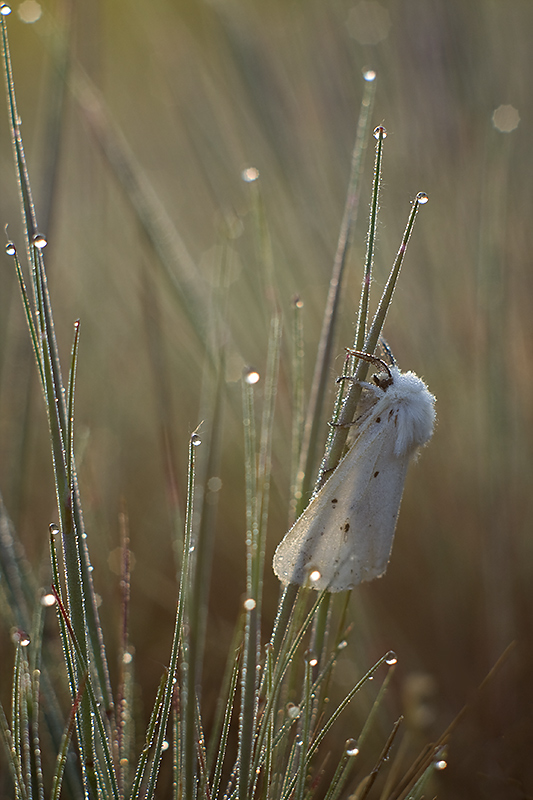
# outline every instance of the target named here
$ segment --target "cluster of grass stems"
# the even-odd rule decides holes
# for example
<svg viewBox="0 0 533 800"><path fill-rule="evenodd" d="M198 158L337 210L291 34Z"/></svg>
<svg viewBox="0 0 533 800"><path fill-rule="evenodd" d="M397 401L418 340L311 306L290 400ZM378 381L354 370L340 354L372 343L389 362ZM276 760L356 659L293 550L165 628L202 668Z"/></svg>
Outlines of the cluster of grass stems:
<svg viewBox="0 0 533 800"><path fill-rule="evenodd" d="M328 691L339 655L346 645L348 596L339 597L335 614L331 595L292 585L283 588L272 632L266 636L262 613L274 408L281 349L281 317L275 306L272 313L262 416L257 430L254 402L255 373L247 372L242 380L246 487L246 594L220 689L217 710L209 735L204 729L200 691L204 646L210 545L206 509L195 497L197 446L201 444L206 463L217 464L217 439L195 430L189 440L186 506L183 523L181 564L172 647L140 748L133 714L134 656L128 640L129 556L126 513L122 520L122 632L118 688L113 694L94 585L75 462L75 384L80 327L76 322L66 384L60 363L44 260L45 237L39 231L19 126L6 26L7 8L2 6L1 25L8 104L28 263L26 278L14 242L5 248L15 265L48 416L59 523L50 525L51 589L38 590L4 506L0 506L0 590L4 617L12 626L15 655L10 710L0 709L1 733L16 798L154 798L163 757L172 762L174 798L212 800L290 799L382 796L391 800L422 797L428 780L441 765L449 731L422 751L414 764L390 766L390 756L403 732L400 717L373 757L374 769L360 773L358 754L365 749L397 660L391 651L369 667L333 711L327 704ZM370 130L374 83L372 74L366 77L349 184L308 407L304 411L302 305L294 302L292 332L294 407L291 516L293 520L340 458L368 364L349 355L343 372L357 380L339 382L333 425L316 481L322 414L331 365L340 294L359 194L359 183ZM373 189L362 290L353 347L371 354L377 347L419 207L428 199L422 192L414 199L399 250L376 312L370 321L369 304L385 130L377 127ZM330 730L367 681L376 678L375 703L362 729L354 733L332 769L324 743ZM55 607L70 697L70 713L66 713L43 627L46 607ZM215 421L223 398L224 355L214 347L207 356L217 385L211 418ZM256 218L263 233L262 258L269 260L268 226L259 201Z"/></svg>

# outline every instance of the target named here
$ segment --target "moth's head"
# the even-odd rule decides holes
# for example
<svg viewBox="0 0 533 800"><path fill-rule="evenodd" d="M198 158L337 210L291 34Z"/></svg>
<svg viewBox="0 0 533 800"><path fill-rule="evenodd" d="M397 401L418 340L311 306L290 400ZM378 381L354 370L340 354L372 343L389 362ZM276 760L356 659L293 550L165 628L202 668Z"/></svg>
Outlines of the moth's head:
<svg viewBox="0 0 533 800"><path fill-rule="evenodd" d="M380 372L372 374L371 380L376 386L385 391L387 389L392 385L393 381L393 377L391 372L389 368L384 363L384 368Z"/></svg>

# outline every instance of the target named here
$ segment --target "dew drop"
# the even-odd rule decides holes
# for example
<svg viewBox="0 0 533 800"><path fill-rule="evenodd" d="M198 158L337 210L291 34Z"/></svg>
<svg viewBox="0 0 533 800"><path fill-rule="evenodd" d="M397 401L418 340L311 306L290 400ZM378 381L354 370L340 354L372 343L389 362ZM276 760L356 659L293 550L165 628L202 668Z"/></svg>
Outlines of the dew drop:
<svg viewBox="0 0 533 800"><path fill-rule="evenodd" d="M429 199L428 195L424 192L419 192L416 197L416 202L420 205L426 204L429 200Z"/></svg>
<svg viewBox="0 0 533 800"><path fill-rule="evenodd" d="M0 14L4 16L11 14L12 10L10 6L4 3L0 5Z"/></svg>
<svg viewBox="0 0 533 800"><path fill-rule="evenodd" d="M382 126L378 126L374 129L373 134L375 139L379 139L380 137L384 140L387 136L387 132L386 129Z"/></svg>
<svg viewBox="0 0 533 800"><path fill-rule="evenodd" d="M391 666L396 664L398 660L396 655L394 651L390 650L386 655L385 660L386 664Z"/></svg>
<svg viewBox="0 0 533 800"><path fill-rule="evenodd" d="M200 436L196 433L191 434L191 442L194 447L196 447L200 445L201 444L201 440Z"/></svg>
<svg viewBox="0 0 533 800"><path fill-rule="evenodd" d="M244 379L247 384L252 385L257 384L260 379L260 375L258 371L252 368L248 368L245 372Z"/></svg>
<svg viewBox="0 0 533 800"><path fill-rule="evenodd" d="M55 605L56 599L53 593L49 592L44 592L41 598L40 602L43 607L51 607Z"/></svg>
<svg viewBox="0 0 533 800"><path fill-rule="evenodd" d="M49 531L52 536L56 536L59 532L60 530L57 524L53 523L52 522L49 526Z"/></svg>
<svg viewBox="0 0 533 800"><path fill-rule="evenodd" d="M35 247L40 250L45 248L47 244L47 240L45 236L40 233L36 233L32 238L32 242Z"/></svg>
<svg viewBox="0 0 533 800"><path fill-rule="evenodd" d="M250 611L254 610L256 607L256 603L255 599L251 598L247 598L244 602L244 606L245 610Z"/></svg>
<svg viewBox="0 0 533 800"><path fill-rule="evenodd" d="M365 69L363 72L363 76L364 80L370 82L374 81L376 77L376 73L375 70L369 69Z"/></svg>
<svg viewBox="0 0 533 800"><path fill-rule="evenodd" d="M129 664L133 661L133 656L131 652L127 651L125 651L122 656L122 660L124 664Z"/></svg>
<svg viewBox="0 0 533 800"><path fill-rule="evenodd" d="M302 309L304 307L304 303L302 299L297 295L293 298L293 306L298 309Z"/></svg>
<svg viewBox="0 0 533 800"><path fill-rule="evenodd" d="M16 252L16 247L14 243L10 240L5 246L5 251L7 255L11 256L15 256L17 251Z"/></svg>
<svg viewBox="0 0 533 800"><path fill-rule="evenodd" d="M318 663L318 659L314 653L310 650L307 650L305 654L305 659L309 664L309 665L313 667L317 665Z"/></svg>
<svg viewBox="0 0 533 800"><path fill-rule="evenodd" d="M286 709L287 707L287 714L290 719L293 720L297 719L301 715L301 710L299 706L293 703L288 703Z"/></svg>
<svg viewBox="0 0 533 800"><path fill-rule="evenodd" d="M26 632L21 629L15 629L12 633L12 641L16 644L20 645L22 647L27 647L30 643L30 637Z"/></svg>
<svg viewBox="0 0 533 800"><path fill-rule="evenodd" d="M241 177L244 182L250 183L255 181L259 178L260 174L258 169L254 167L248 167L241 172Z"/></svg>
<svg viewBox="0 0 533 800"><path fill-rule="evenodd" d="M447 762L443 759L439 759L439 760L435 762L435 768L438 770L442 770L446 769L447 765Z"/></svg>
<svg viewBox="0 0 533 800"><path fill-rule="evenodd" d="M355 756L359 754L359 748L357 740L353 739L348 739L345 745L346 751L346 755L351 757Z"/></svg>
<svg viewBox="0 0 533 800"><path fill-rule="evenodd" d="M94 571L94 567L91 565L89 565L88 570L89 572L93 572Z"/></svg>
<svg viewBox="0 0 533 800"><path fill-rule="evenodd" d="M348 644L349 643L345 640L342 640L337 646L337 650L342 650L346 648Z"/></svg>
<svg viewBox="0 0 533 800"><path fill-rule="evenodd" d="M169 742L165 740L162 743L162 751L166 751L169 747Z"/></svg>

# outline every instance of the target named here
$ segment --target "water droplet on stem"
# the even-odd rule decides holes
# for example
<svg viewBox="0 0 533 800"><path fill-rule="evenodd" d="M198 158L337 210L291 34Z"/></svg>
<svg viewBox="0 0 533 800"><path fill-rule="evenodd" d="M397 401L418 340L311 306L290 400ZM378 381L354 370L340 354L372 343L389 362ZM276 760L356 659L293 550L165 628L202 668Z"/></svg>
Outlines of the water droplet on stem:
<svg viewBox="0 0 533 800"><path fill-rule="evenodd" d="M40 250L45 248L47 244L47 240L45 236L40 233L36 233L32 238L32 242L35 247Z"/></svg>

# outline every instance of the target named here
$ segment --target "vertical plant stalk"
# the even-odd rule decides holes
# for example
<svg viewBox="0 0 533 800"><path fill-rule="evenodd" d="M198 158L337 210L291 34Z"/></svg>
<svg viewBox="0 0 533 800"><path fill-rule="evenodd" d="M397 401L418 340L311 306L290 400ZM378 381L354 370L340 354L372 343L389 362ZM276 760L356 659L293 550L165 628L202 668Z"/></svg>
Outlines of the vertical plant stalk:
<svg viewBox="0 0 533 800"><path fill-rule="evenodd" d="M1 15L3 58L7 85L8 107L15 163L28 259L31 266L35 308L33 314L38 350L36 354L40 372L44 377L44 394L48 413L58 508L65 542L65 561L70 609L77 636L87 657L86 629L80 563L77 538L74 531L73 512L73 494L67 480L67 454L66 445L67 417L62 379L42 253L46 240L37 231L36 217L20 130L20 123L15 94L5 15ZM82 768L85 772L87 790L95 796L96 786L91 765L94 761L90 710L86 696L82 700L80 711L79 737L82 756Z"/></svg>
<svg viewBox="0 0 533 800"><path fill-rule="evenodd" d="M305 407L304 356L305 352L304 345L303 309L304 305L300 298L296 297L293 302L292 325L292 371L292 433L291 440L292 444L291 465L291 488L289 514L289 528L296 517L298 494L301 490L301 479L299 479L299 471L300 457L302 450L305 419Z"/></svg>
<svg viewBox="0 0 533 800"><path fill-rule="evenodd" d="M335 330L345 268L350 245L352 232L357 213L360 182L363 170L363 166L375 93L375 81L367 79L359 116L355 142L352 154L351 169L347 194L325 309L315 368L306 417L296 492L297 504L297 515L301 512L307 503L315 467L325 394L328 384L328 377L333 351Z"/></svg>
<svg viewBox="0 0 533 800"><path fill-rule="evenodd" d="M254 418L253 388L245 376L243 380L243 417L245 440L246 512L246 594L244 640L241 676L241 704L239 720L239 731L237 789L239 800L248 800L251 777L251 762L255 724L256 702L255 689L256 685L257 633L258 629L257 606L253 593L254 589L254 547L258 540L258 496L257 449Z"/></svg>
<svg viewBox="0 0 533 800"><path fill-rule="evenodd" d="M241 710L239 729L238 782L239 800L248 799L253 778L252 765L258 701L258 683L257 666L260 662L260 641L262 594L269 498L271 463L271 449L275 401L281 341L281 323L279 315L275 313L272 317L267 361L262 422L259 449L257 453L254 423L253 389L244 377L243 392L246 472L247 522L246 538L247 550L247 593L245 605L245 623L242 673Z"/></svg>
<svg viewBox="0 0 533 800"><path fill-rule="evenodd" d="M358 365L350 379L350 387L342 403L340 414L332 426L326 450L326 455L321 467L320 475L316 490L320 488L340 461L351 424L355 416L355 411L361 395L362 383L366 378L368 370L368 363L360 359ZM419 192L412 203L411 209L400 247L398 251L370 328L366 336L362 350L366 353L373 354L377 346L400 272L408 244L420 206L426 203L428 198L425 193ZM340 386L339 395L344 391Z"/></svg>
<svg viewBox="0 0 533 800"><path fill-rule="evenodd" d="M193 706L192 719L192 730L185 730L182 734L181 746L182 750L181 776L184 798L195 798L196 760L196 746L194 728L196 699L195 688L190 682L187 644L183 635L183 625L186 608L191 596L189 581L191 554L193 509L194 505L195 450L200 443L200 438L195 431L190 438L186 513L181 574L173 640L170 661L161 706L161 714L158 727L151 771L147 782L146 797L153 797L158 776L172 700L177 680L176 676L181 642L183 655L183 664L180 700L186 727L190 722L189 704ZM138 797L141 788L142 776L138 771L131 798Z"/></svg>

